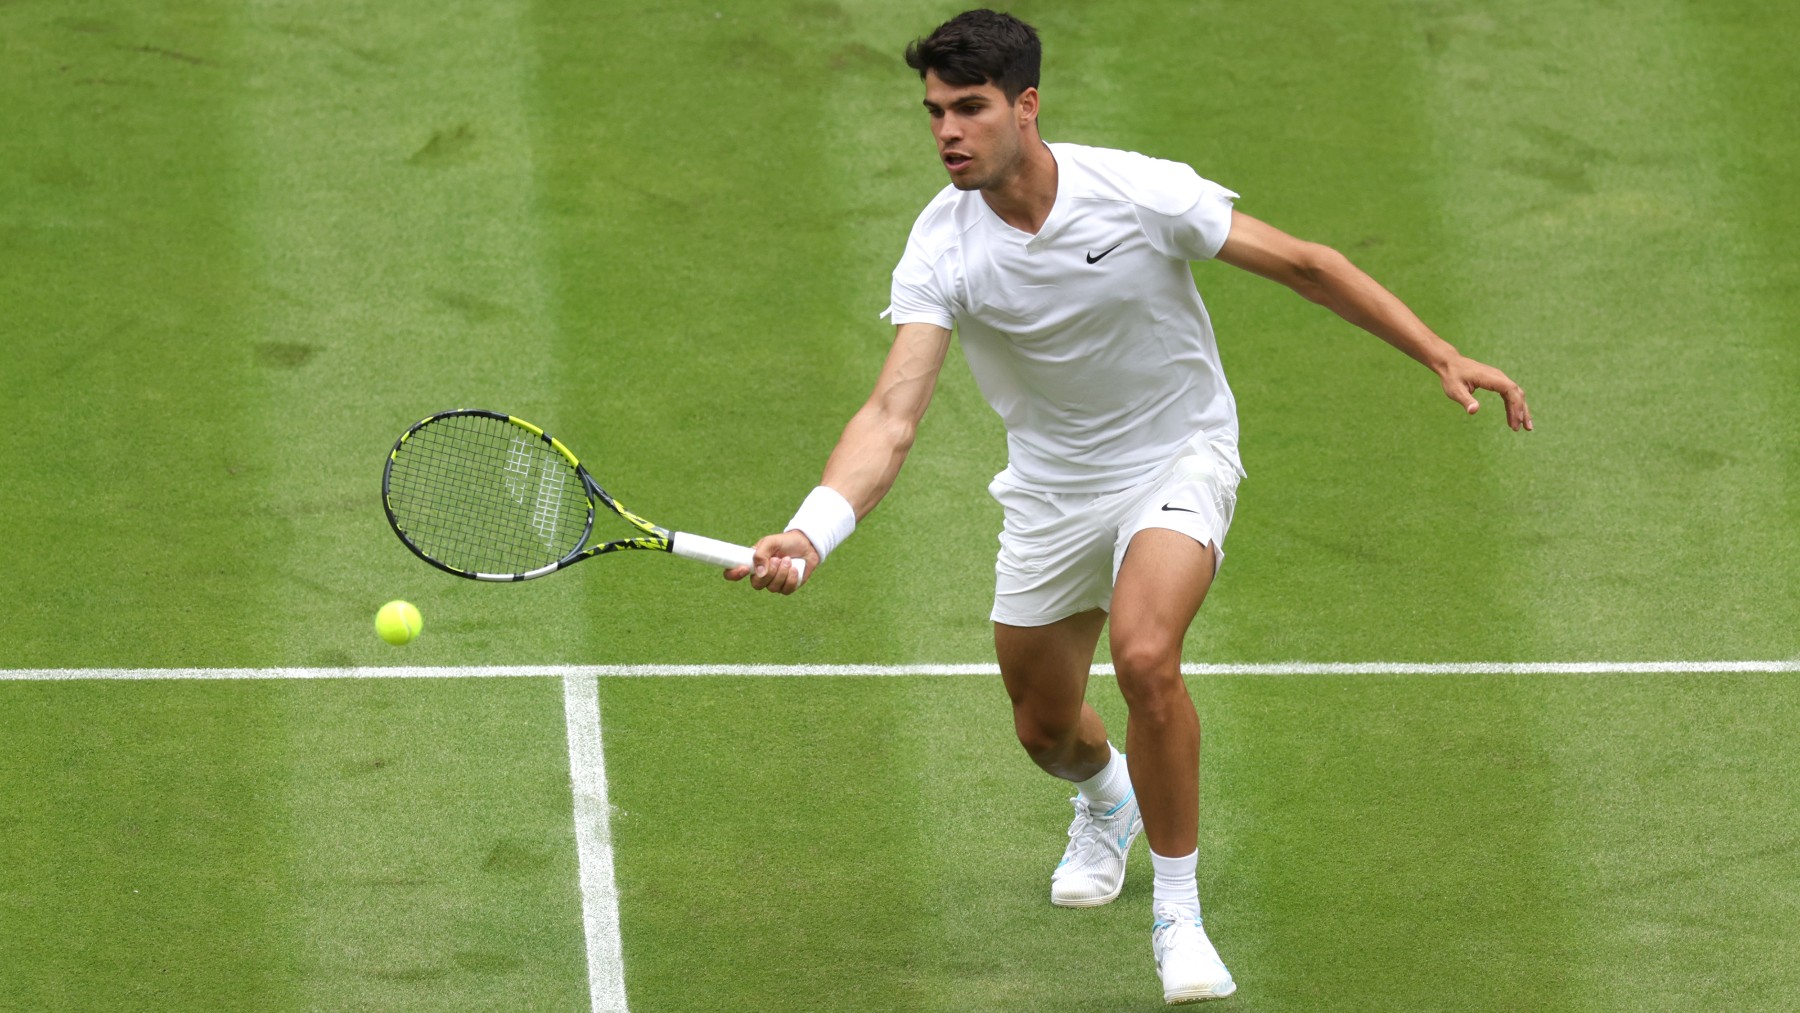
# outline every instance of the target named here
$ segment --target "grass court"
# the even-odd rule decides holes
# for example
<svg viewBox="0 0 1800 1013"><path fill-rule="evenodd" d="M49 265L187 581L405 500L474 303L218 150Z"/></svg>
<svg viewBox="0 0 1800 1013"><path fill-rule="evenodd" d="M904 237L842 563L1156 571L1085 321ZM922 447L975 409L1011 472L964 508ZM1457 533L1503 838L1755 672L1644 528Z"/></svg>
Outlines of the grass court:
<svg viewBox="0 0 1800 1013"><path fill-rule="evenodd" d="M381 459L404 426L442 407L494 407L546 425L627 505L665 525L746 542L787 519L874 379L892 330L876 318L912 219L944 181L901 49L961 6L840 0L572 3L22 0L0 4L0 372L14 421L0 436L0 1008L24 1010L591 1010L567 688L573 666L977 666L991 662L989 603L1003 435L956 355L890 498L794 599L754 595L686 562L628 555L512 587L459 581L420 564L387 530L377 495ZM1798 8L1765 0L1202 2L1016 3L1045 39L1044 136L1176 158L1242 194L1241 210L1346 252L1464 352L1504 368L1529 392L1538 432L1509 434L1497 396L1466 419L1422 368L1285 290L1216 264L1196 266L1240 409L1246 470L1225 568L1186 645L1195 665L1379 663L1361 674L1196 674L1189 681L1205 727L1200 894L1244 1011L1789 1009L1797 970L1800 597L1800 241ZM597 678L624 999L633 1010L1131 1010L1157 1008L1143 843L1120 901L1089 912L1051 908L1044 893L1068 818L1065 787L1036 772L1012 740L1006 698L992 675L640 675ZM100 679L96 669L319 669L306 679ZM420 605L425 634L402 650L374 638L373 611L392 597ZM375 666L547 666L551 675L375 678ZM1522 674L1499 664L1675 662L1674 671ZM1116 687L1097 675L1090 699L1122 731ZM1478 674L1420 674L1404 664L1482 663ZM1703 671L1706 661L1776 661L1767 671Z"/></svg>

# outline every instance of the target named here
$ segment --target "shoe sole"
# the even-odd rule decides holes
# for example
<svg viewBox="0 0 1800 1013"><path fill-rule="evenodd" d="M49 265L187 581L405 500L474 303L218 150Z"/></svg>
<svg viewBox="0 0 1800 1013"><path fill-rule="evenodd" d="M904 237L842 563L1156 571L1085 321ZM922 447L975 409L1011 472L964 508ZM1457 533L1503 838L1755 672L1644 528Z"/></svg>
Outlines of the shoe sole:
<svg viewBox="0 0 1800 1013"><path fill-rule="evenodd" d="M1109 895L1090 898L1060 899L1053 894L1051 899L1054 906L1070 908L1083 908L1103 906L1117 899L1122 892L1123 882L1120 887Z"/></svg>
<svg viewBox="0 0 1800 1013"><path fill-rule="evenodd" d="M1235 992L1235 981L1219 990L1209 987L1187 990L1173 994L1165 993L1164 1001L1166 1005L1186 1004L1227 997Z"/></svg>

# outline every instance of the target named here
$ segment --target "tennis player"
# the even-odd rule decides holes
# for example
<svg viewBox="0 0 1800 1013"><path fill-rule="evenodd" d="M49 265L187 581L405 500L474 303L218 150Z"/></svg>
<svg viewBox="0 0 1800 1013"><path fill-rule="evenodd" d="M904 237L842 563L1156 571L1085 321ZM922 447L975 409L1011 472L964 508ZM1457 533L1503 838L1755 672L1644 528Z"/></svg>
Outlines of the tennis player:
<svg viewBox="0 0 1800 1013"><path fill-rule="evenodd" d="M1240 478L1237 413L1189 262L1215 259L1281 283L1386 341L1435 372L1445 394L1473 415L1477 388L1500 394L1512 430L1533 428L1523 391L1500 370L1465 357L1421 322L1402 302L1332 249L1299 240L1234 209L1236 194L1182 164L1124 151L1043 142L1038 131L1040 43L1032 27L1009 15L978 9L959 15L908 47L905 59L923 78L925 107L950 184L920 214L893 277L890 308L896 337L868 402L850 419L815 488L785 530L756 543L754 567L725 574L786 595L800 586L791 561L805 560L808 579L890 489L909 451L957 327L976 382L1008 431L1008 464L988 488L1004 511L992 612L997 656L1021 745L1042 770L1076 785L1067 847L1051 874L1050 902L1074 908L1107 904L1121 893L1130 846L1140 829L1148 835L1153 871L1152 948L1167 1003L1229 996L1236 985L1204 930L1196 887L1200 726L1179 668L1184 637L1218 572ZM1108 619L1112 658L1128 712L1124 756L1083 696L1097 643Z"/></svg>

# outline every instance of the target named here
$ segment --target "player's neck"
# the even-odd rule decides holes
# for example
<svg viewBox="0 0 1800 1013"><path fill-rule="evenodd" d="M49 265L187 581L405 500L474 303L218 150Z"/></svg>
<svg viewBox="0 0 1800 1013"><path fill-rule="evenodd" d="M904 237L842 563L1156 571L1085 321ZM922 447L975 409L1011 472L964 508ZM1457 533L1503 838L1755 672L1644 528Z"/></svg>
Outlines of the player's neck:
<svg viewBox="0 0 1800 1013"><path fill-rule="evenodd" d="M981 189L982 198L1000 219L1020 231L1035 235L1042 227L1054 206L1058 185L1058 166L1050 150L1034 132L1025 144L1018 171L998 186Z"/></svg>

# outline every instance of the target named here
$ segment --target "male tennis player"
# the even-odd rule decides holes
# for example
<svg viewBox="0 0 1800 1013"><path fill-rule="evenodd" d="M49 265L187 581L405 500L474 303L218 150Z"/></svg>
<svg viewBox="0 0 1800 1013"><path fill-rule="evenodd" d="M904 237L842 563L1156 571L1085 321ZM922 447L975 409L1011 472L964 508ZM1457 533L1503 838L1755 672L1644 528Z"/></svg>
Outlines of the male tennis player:
<svg viewBox="0 0 1800 1013"><path fill-rule="evenodd" d="M1184 637L1218 571L1241 470L1235 407L1189 262L1216 259L1283 284L1397 347L1435 372L1446 395L1474 414L1476 388L1500 393L1513 430L1533 428L1524 394L1502 371L1462 356L1386 290L1330 248L1298 240L1233 208L1236 194L1179 164L1128 152L1043 142L1037 129L1040 44L1032 27L1008 15L978 9L958 16L907 48L906 60L924 81L924 103L950 183L919 216L893 278L890 308L897 335L868 402L851 418L816 487L785 531L757 542L754 567L726 574L784 594L800 586L791 561L803 558L809 577L891 487L913 442L956 327L980 390L1005 422L1010 460L988 489L1005 510L993 609L996 651L1020 743L1039 767L1077 787L1067 848L1051 876L1051 903L1072 908L1105 904L1120 895L1130 845L1141 828L1148 835L1154 874L1152 946L1167 1003L1229 996L1236 986L1203 929L1196 885L1200 723L1179 669ZM1128 711L1126 760L1083 696L1097 640L1110 615L1111 654Z"/></svg>

